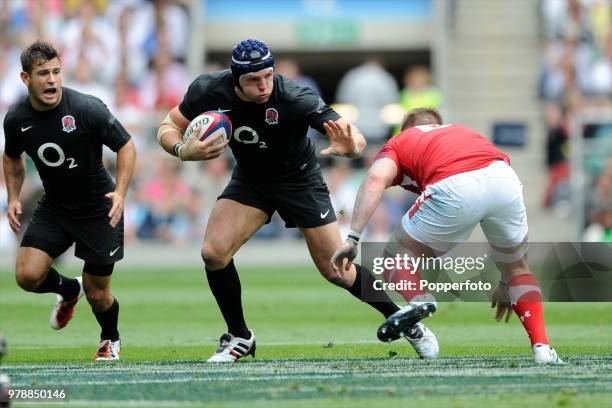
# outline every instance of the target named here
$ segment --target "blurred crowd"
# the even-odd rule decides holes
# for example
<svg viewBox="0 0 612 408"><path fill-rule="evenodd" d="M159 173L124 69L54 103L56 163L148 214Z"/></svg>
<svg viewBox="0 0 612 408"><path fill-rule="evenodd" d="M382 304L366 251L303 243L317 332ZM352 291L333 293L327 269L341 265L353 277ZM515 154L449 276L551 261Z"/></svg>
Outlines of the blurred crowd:
<svg viewBox="0 0 612 408"><path fill-rule="evenodd" d="M0 118L4 117L9 106L27 92L19 77L21 51L39 37L51 41L60 52L64 71L64 85L100 97L132 135L140 153L125 213L126 240L134 241L158 241L176 244L200 242L212 205L230 177L233 160L230 154L208 162L182 163L161 151L155 141L157 126L168 110L179 103L188 85L196 74L187 70L188 46L190 38L190 0L0 0ZM610 105L612 90L612 42L610 2L603 0L541 0L543 50L539 92L546 107L545 119L548 125L547 156L550 178L544 199L544 206L551 207L569 201L568 122L572 113L585 107ZM383 61L369 57L364 63L347 71L338 85L333 100L326 100L350 121L354 121L368 138L369 148L360 160L330 159L321 161L343 234L348 230L354 199L364 172L382 143L397 132L402 113L416 107L440 108L443 96L433 84L429 67L419 65L409 66L399 81L384 68ZM365 234L367 240L386 240L390 231L417 197L400 189L388 191ZM594 177L589 219L591 223L607 222L604 233L610 235L610 199L595 196L609 193L610 164L600 163L596 168L601 179ZM28 219L42 192L42 187L30 161L22 198L25 208L24 219ZM316 80L303 74L295 61L277 57L276 72L320 93ZM4 217L6 209L6 188L0 171L0 249L12 248L17 242ZM300 237L296 230L286 230L281 219L276 215L255 237L260 239ZM308 133L318 150L327 145L326 138L314 130ZM593 130L593 137L611 140L609 128L601 127ZM115 154L105 149L106 168L113 172ZM226 67L212 64L203 69L209 71ZM3 150L4 137L0 128L0 150Z"/></svg>
<svg viewBox="0 0 612 408"><path fill-rule="evenodd" d="M544 194L543 203L545 207L559 209L566 213L570 208L570 188L569 139L573 120L577 113L588 110L601 111L612 108L612 4L607 0L541 0L543 51L539 87L539 93L545 105L545 121L548 129L547 142L547 164L549 171L549 181ZM610 163L612 159L612 124L591 124L584 129L586 164L585 168L587 199L586 220L589 227L583 238L587 240L599 240L606 235L609 242L612 213L612 197L610 193ZM595 238L592 232L601 228L605 231L601 237Z"/></svg>
<svg viewBox="0 0 612 408"><path fill-rule="evenodd" d="M187 236L189 218L201 195L180 180L173 179L178 163L156 159L155 133L160 120L168 110L179 103L191 79L186 67L187 47L189 40L189 0L156 1L140 0L13 0L0 2L0 117L4 117L8 107L28 92L19 77L21 52L35 40L41 38L49 41L59 50L62 62L64 85L100 98L131 134L141 154L126 212L126 233L131 237L168 239L172 236ZM28 162L28 174L22 196L25 207L25 220L42 193L42 187L31 162ZM3 218L6 208L6 193L3 179L0 175L0 246L14 246L15 239ZM114 154L105 148L105 158L111 171L114 165ZM0 150L3 150L4 137L0 129Z"/></svg>
<svg viewBox="0 0 612 408"><path fill-rule="evenodd" d="M99 97L132 135L138 148L139 158L125 212L126 239L133 241L159 241L174 244L200 242L212 205L230 177L233 160L230 154L211 161L199 163L182 163L161 151L155 142L156 127L169 110L178 104L192 79L186 64L190 29L189 0L0 0L0 118L4 117L9 106L27 92L19 77L21 51L39 37L51 41L60 52L63 68L64 85ZM403 102L407 108L420 104L423 95L437 92L431 85L427 67L417 67L406 73L406 89L400 90L394 78L376 61L370 61L348 72L338 88L336 100L358 107L360 114L359 126L366 128L372 147L361 160L351 163L344 159L333 159L322 162L342 229L347 231L354 199L364 168L372 160L376 150L393 132L393 124L379 119L381 106ZM391 193L376 215L369 236L373 239L386 239L392 225L415 198ZM23 219L28 220L42 192L42 187L32 163L28 161L28 176L22 192ZM18 242L5 221L6 191L4 179L0 173L0 247L11 248ZM277 72L321 93L316 81L302 74L294 61L278 59ZM277 215L255 236L262 239L301 236L294 230L286 230L281 219ZM312 130L309 134L319 149L327 144L325 137ZM113 173L115 155L105 148L105 165ZM0 150L3 150L4 138L0 128ZM432 102L432 108L439 104L438 95ZM211 65L206 71L225 68ZM362 86L354 87L355 80Z"/></svg>

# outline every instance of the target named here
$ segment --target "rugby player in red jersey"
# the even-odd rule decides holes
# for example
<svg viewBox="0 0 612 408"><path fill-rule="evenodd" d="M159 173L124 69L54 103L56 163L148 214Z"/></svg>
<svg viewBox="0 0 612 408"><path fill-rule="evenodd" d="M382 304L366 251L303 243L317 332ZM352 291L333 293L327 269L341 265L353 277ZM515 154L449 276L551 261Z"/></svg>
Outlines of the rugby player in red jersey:
<svg viewBox="0 0 612 408"><path fill-rule="evenodd" d="M555 350L550 346L546 333L539 283L530 271L526 259L528 225L522 194L522 184L511 167L509 158L484 137L472 129L456 124L444 124L437 110L419 108L407 113L402 126L402 132L390 140L382 147L361 186L357 195L348 238L331 259L332 267L336 270L349 267L356 256L359 239L386 188L397 185L421 195L403 217L393 237L403 249L414 256L437 257L445 254L461 242L465 242L479 222L492 250L496 264L502 274L502 280L493 295L493 307L497 306L496 320L501 320L505 312L507 322L511 308L520 319L530 339L536 364L562 364ZM403 315L413 315L413 308L436 303L431 294L416 290L400 292L410 304L388 318L379 329L379 339L390 341L411 330L422 330L424 338L431 338L431 354L438 352L435 337L422 323L413 324ZM387 271L385 278L389 281L421 281L418 271L413 265L412 269Z"/></svg>

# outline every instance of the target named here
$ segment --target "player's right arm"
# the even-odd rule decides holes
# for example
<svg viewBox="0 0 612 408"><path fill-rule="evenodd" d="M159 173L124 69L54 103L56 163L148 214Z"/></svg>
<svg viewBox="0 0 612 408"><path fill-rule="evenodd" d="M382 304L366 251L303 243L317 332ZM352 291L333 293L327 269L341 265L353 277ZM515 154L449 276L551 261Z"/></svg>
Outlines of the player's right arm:
<svg viewBox="0 0 612 408"><path fill-rule="evenodd" d="M25 179L25 158L23 154L16 158L14 158L4 153L3 158L3 168L7 190L8 202L7 216L11 228L16 234L19 230L21 225L20 218L22 211L21 204L19 200L19 196Z"/></svg>
<svg viewBox="0 0 612 408"><path fill-rule="evenodd" d="M211 84L209 75L202 75L191 83L181 104L171 109L160 125L157 134L157 140L161 147L168 153L178 157L183 161L194 161L214 159L223 153L230 141L215 144L222 136L221 131L203 141L199 141L196 137L199 133L199 128L196 128L190 137L183 141L183 135L187 129L192 119L202 113L209 104L207 100L208 88Z"/></svg>
<svg viewBox="0 0 612 408"><path fill-rule="evenodd" d="M361 185L357 195L351 223L351 231L361 235L367 224L382 198L385 189L392 186L398 171L397 164L390 158L383 157L377 160L373 163Z"/></svg>
<svg viewBox="0 0 612 408"><path fill-rule="evenodd" d="M187 128L189 123L189 120L183 116L177 106L170 111L161 123L158 129L157 136L157 142L167 153L178 156L174 147L182 143L182 136Z"/></svg>
<svg viewBox="0 0 612 408"><path fill-rule="evenodd" d="M8 202L7 216L11 228L16 234L19 230L21 225L20 218L22 211L21 205L19 198L25 178L25 161L24 148L20 141L24 138L19 138L18 124L19 120L15 120L15 106L13 106L6 115L3 122L3 126L5 137L5 144L3 158L3 170L5 178L7 193L7 204Z"/></svg>
<svg viewBox="0 0 612 408"><path fill-rule="evenodd" d="M193 136L199 134L199 127L194 132L184 143L182 137L190 122L180 111L177 105L168 114L159 126L157 136L157 140L161 147L168 153L178 157L183 161L189 161L210 160L216 158L224 152L230 140L217 144L214 143L223 136L220 132L201 142Z"/></svg>
<svg viewBox="0 0 612 408"><path fill-rule="evenodd" d="M398 167L396 163L393 159L386 157L382 157L375 161L370 168L358 191L352 217L350 231L348 237L344 243L334 254L331 260L332 268L338 273L343 269L347 271L350 267L357 254L357 246L360 238L372 215L382 199L385 189L393 185L398 173Z"/></svg>

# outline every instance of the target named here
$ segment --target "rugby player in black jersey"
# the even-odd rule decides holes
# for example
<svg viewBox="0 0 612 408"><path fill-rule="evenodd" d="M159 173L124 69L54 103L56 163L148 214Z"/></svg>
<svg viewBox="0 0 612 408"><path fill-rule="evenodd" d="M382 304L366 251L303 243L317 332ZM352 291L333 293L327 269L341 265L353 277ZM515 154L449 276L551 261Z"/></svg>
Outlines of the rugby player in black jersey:
<svg viewBox="0 0 612 408"><path fill-rule="evenodd" d="M320 153L353 158L359 156L367 143L355 125L350 125L328 106L309 88L301 87L294 82L274 74L274 58L267 46L259 40L245 40L235 46L232 53L231 69L202 75L192 82L181 104L171 110L159 127L158 142L165 151L185 161L214 159L223 153L229 144L237 161L231 180L216 202L208 221L202 251L208 281L229 330L220 338L220 346L208 362L233 362L249 354L255 355L255 334L246 326L241 303L241 288L233 257L237 250L278 211L288 227L300 227L314 262L321 274L331 282L346 289L359 299L367 299L369 304L387 317L400 309L384 293L373 290L374 277L364 268L356 264L347 272L335 274L330 263L331 256L342 244L338 224L311 140L307 136L308 127L312 127L328 135L330 146ZM226 113L232 121L233 133L228 141L220 141L221 134L213 134L201 142L190 136L183 144L182 135L192 119L201 113L210 109Z"/></svg>
<svg viewBox="0 0 612 408"><path fill-rule="evenodd" d="M43 183L44 193L23 236L16 263L16 280L20 287L27 291L38 293L57 293L57 302L52 313L50 323L53 329L61 329L69 323L78 299L85 295L101 328L100 343L94 359L99 360L119 360L120 344L118 328L119 304L111 293L110 285L114 264L123 258L123 215L124 201L133 172L136 156L135 146L128 133L99 99L62 86L62 70L57 51L48 42L36 41L21 54L22 71L20 75L29 93L9 109L3 123L6 141L3 162L8 194L8 219L11 227L17 234L21 227L21 205L19 198L25 175L25 152L33 161ZM52 266L54 259L67 250L75 242L75 255L84 260L82 277L70 278L61 275ZM102 163L103 144L117 153L117 179L114 183Z"/></svg>

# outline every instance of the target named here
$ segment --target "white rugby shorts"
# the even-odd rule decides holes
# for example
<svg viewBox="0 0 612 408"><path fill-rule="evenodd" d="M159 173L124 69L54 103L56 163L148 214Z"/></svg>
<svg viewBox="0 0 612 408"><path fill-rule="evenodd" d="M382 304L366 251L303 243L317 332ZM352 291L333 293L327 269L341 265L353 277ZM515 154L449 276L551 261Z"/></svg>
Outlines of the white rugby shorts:
<svg viewBox="0 0 612 408"><path fill-rule="evenodd" d="M496 161L484 168L454 175L427 186L411 208L402 218L402 227L409 236L445 254L459 243L467 241L478 222L491 245L504 248L515 247L522 242L528 231L527 217L522 194L522 184L513 169L505 161Z"/></svg>

